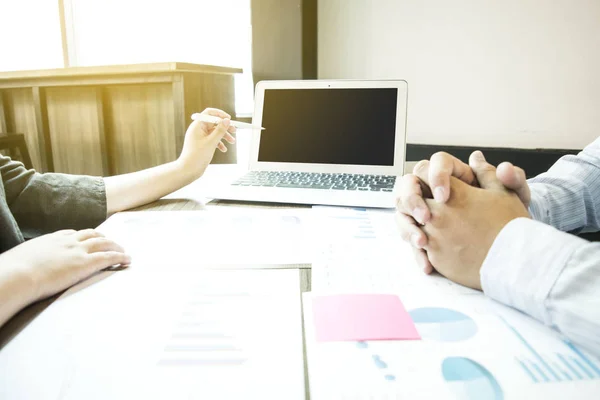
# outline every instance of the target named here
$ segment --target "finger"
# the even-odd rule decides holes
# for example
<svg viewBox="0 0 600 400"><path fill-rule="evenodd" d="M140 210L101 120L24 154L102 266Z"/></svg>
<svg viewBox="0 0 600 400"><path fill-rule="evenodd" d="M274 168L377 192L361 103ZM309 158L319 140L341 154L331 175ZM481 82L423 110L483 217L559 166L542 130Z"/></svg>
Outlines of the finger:
<svg viewBox="0 0 600 400"><path fill-rule="evenodd" d="M230 133L225 133L224 138L228 143L233 144L236 142L236 139L229 134Z"/></svg>
<svg viewBox="0 0 600 400"><path fill-rule="evenodd" d="M466 164L457 158L445 152L437 152L431 158L428 170L428 180L435 200L440 203L444 203L448 200L450 193L450 177L453 176L470 185L475 182L475 176L470 166Z"/></svg>
<svg viewBox="0 0 600 400"><path fill-rule="evenodd" d="M197 125L201 129L206 136L210 135L215 128L217 126L213 123L197 120L193 120L188 129L188 130L192 129L196 129Z"/></svg>
<svg viewBox="0 0 600 400"><path fill-rule="evenodd" d="M423 231L416 225L416 221L411 217L400 212L396 212L396 220L400 233L401 238L405 241L410 243L416 248L423 248L427 243L427 237Z"/></svg>
<svg viewBox="0 0 600 400"><path fill-rule="evenodd" d="M86 240L82 242L82 244L88 253L104 252L109 251L124 252L124 249L118 244L113 241L108 239L104 237L97 237L91 238Z"/></svg>
<svg viewBox="0 0 600 400"><path fill-rule="evenodd" d="M425 185L429 186L429 167L430 163L429 160L421 160L414 166L413 171L413 175L417 176Z"/></svg>
<svg viewBox="0 0 600 400"><path fill-rule="evenodd" d="M515 166L508 162L503 162L497 167L496 176L505 187L514 191L526 207L530 205L531 195L530 190L526 179L526 175L523 169Z"/></svg>
<svg viewBox="0 0 600 400"><path fill-rule="evenodd" d="M215 147L219 141L225 136L230 125L230 120L226 118L227 119L222 119L220 123L216 125L215 129L210 132L209 136L214 143Z"/></svg>
<svg viewBox="0 0 600 400"><path fill-rule="evenodd" d="M412 216L415 220L421 224L425 224L430 219L431 215L428 207L423 199L423 190L419 178L414 175L410 174L401 178L399 191L400 192L397 204L398 209L404 213Z"/></svg>
<svg viewBox="0 0 600 400"><path fill-rule="evenodd" d="M90 259L90 267L92 268L92 272L96 272L103 269L113 266L120 265L127 265L131 264L131 257L125 253L113 251L107 251L105 252L99 252L93 253L89 255Z"/></svg>
<svg viewBox="0 0 600 400"><path fill-rule="evenodd" d="M57 231L55 232L56 234L69 235L76 234L77 232L76 230L72 229L66 229L64 230Z"/></svg>
<svg viewBox="0 0 600 400"><path fill-rule="evenodd" d="M425 250L421 249L413 249L417 263L423 270L426 274L431 274L434 270L434 269L429 259Z"/></svg>
<svg viewBox="0 0 600 400"><path fill-rule="evenodd" d="M217 145L217 147L220 151L224 153L227 152L227 147L221 142L220 141Z"/></svg>
<svg viewBox="0 0 600 400"><path fill-rule="evenodd" d="M192 121L188 127L186 132L186 136L190 131L197 132L201 132L203 136L209 136L211 132L215 129L216 125L215 124L211 122L207 122L199 120L192 120Z"/></svg>
<svg viewBox="0 0 600 400"><path fill-rule="evenodd" d="M92 238L101 237L105 236L103 234L93 229L84 229L86 230L81 230L75 233L75 237L78 241L82 242L86 240Z"/></svg>
<svg viewBox="0 0 600 400"><path fill-rule="evenodd" d="M225 119L231 119L231 115L230 115L222 110L215 108L207 108L201 113L219 117Z"/></svg>
<svg viewBox="0 0 600 400"><path fill-rule="evenodd" d="M480 151L474 151L469 158L469 164L476 176L480 187L486 189L492 189L505 191L504 185L499 181L496 175L496 168L487 162L482 152Z"/></svg>
<svg viewBox="0 0 600 400"><path fill-rule="evenodd" d="M229 135L229 137L233 138L234 137L230 134L236 134L237 132L237 128L233 125L230 124L226 131L225 136ZM207 122L206 130L210 135L218 126L218 124L208 123Z"/></svg>
<svg viewBox="0 0 600 400"><path fill-rule="evenodd" d="M413 174L419 178L419 183L421 187L423 194L423 198L433 198L433 196L429 184L429 164L430 164L429 160L422 160L418 163L417 163L413 169Z"/></svg>

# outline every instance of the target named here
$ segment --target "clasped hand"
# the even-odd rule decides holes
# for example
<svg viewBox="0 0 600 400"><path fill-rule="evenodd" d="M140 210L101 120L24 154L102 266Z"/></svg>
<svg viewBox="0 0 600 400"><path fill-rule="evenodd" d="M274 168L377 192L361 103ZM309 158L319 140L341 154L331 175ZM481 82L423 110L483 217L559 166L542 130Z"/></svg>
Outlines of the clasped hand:
<svg viewBox="0 0 600 400"><path fill-rule="evenodd" d="M487 254L501 229L512 220L521 217L530 217L527 208L530 200L530 194L523 170L508 163L501 164L498 169L487 163L481 152L473 152L468 165L446 153L438 153L429 161L422 161L416 165L413 174L406 175L401 180L396 217L402 238L413 245L418 262L426 273L431 273L434 269L451 280L472 288L481 289L479 272Z"/></svg>

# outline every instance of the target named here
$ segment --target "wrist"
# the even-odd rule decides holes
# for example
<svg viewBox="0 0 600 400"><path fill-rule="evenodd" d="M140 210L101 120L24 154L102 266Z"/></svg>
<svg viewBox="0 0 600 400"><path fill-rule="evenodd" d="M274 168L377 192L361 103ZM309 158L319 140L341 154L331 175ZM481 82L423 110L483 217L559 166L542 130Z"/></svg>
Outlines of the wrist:
<svg viewBox="0 0 600 400"><path fill-rule="evenodd" d="M12 305L18 309L22 308L38 300L39 300L39 289L36 277L36 269L31 267L12 257L11 250L9 250L0 256L0 292L3 292L9 296L8 300Z"/></svg>
<svg viewBox="0 0 600 400"><path fill-rule="evenodd" d="M183 157L179 157L176 161L173 162L175 170L177 171L178 176L182 177L185 181L187 185L201 177L204 171L199 167L198 163Z"/></svg>

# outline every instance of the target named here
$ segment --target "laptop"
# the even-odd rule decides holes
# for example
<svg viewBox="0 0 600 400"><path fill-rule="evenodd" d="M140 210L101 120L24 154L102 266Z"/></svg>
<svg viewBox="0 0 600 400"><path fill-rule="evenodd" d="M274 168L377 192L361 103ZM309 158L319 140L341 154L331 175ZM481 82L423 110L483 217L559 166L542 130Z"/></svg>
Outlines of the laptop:
<svg viewBox="0 0 600 400"><path fill-rule="evenodd" d="M394 190L397 178L403 174L406 140L407 83L403 81L338 81L317 80L313 81L261 81L256 86L254 114L252 124L266 129L253 131L247 172L233 181L212 188L207 195L217 199L304 204L388 208L395 207Z"/></svg>

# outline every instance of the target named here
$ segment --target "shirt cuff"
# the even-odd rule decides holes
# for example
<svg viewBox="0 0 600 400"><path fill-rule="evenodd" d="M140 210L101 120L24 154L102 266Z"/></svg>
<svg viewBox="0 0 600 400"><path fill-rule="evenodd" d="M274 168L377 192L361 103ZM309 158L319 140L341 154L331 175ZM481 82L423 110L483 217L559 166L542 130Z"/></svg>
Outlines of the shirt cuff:
<svg viewBox="0 0 600 400"><path fill-rule="evenodd" d="M545 304L550 291L575 250L588 243L584 240L557 230L551 226L526 218L518 218L508 223L497 236L485 259L480 272L481 285L484 292L487 296L507 305L515 308L547 324L551 323L550 317Z"/></svg>
<svg viewBox="0 0 600 400"><path fill-rule="evenodd" d="M543 188L538 185L534 183L529 183L531 197L530 201L529 210L528 210L532 218L537 221L548 223L549 215L548 217L547 207L545 207L545 199L542 190Z"/></svg>

